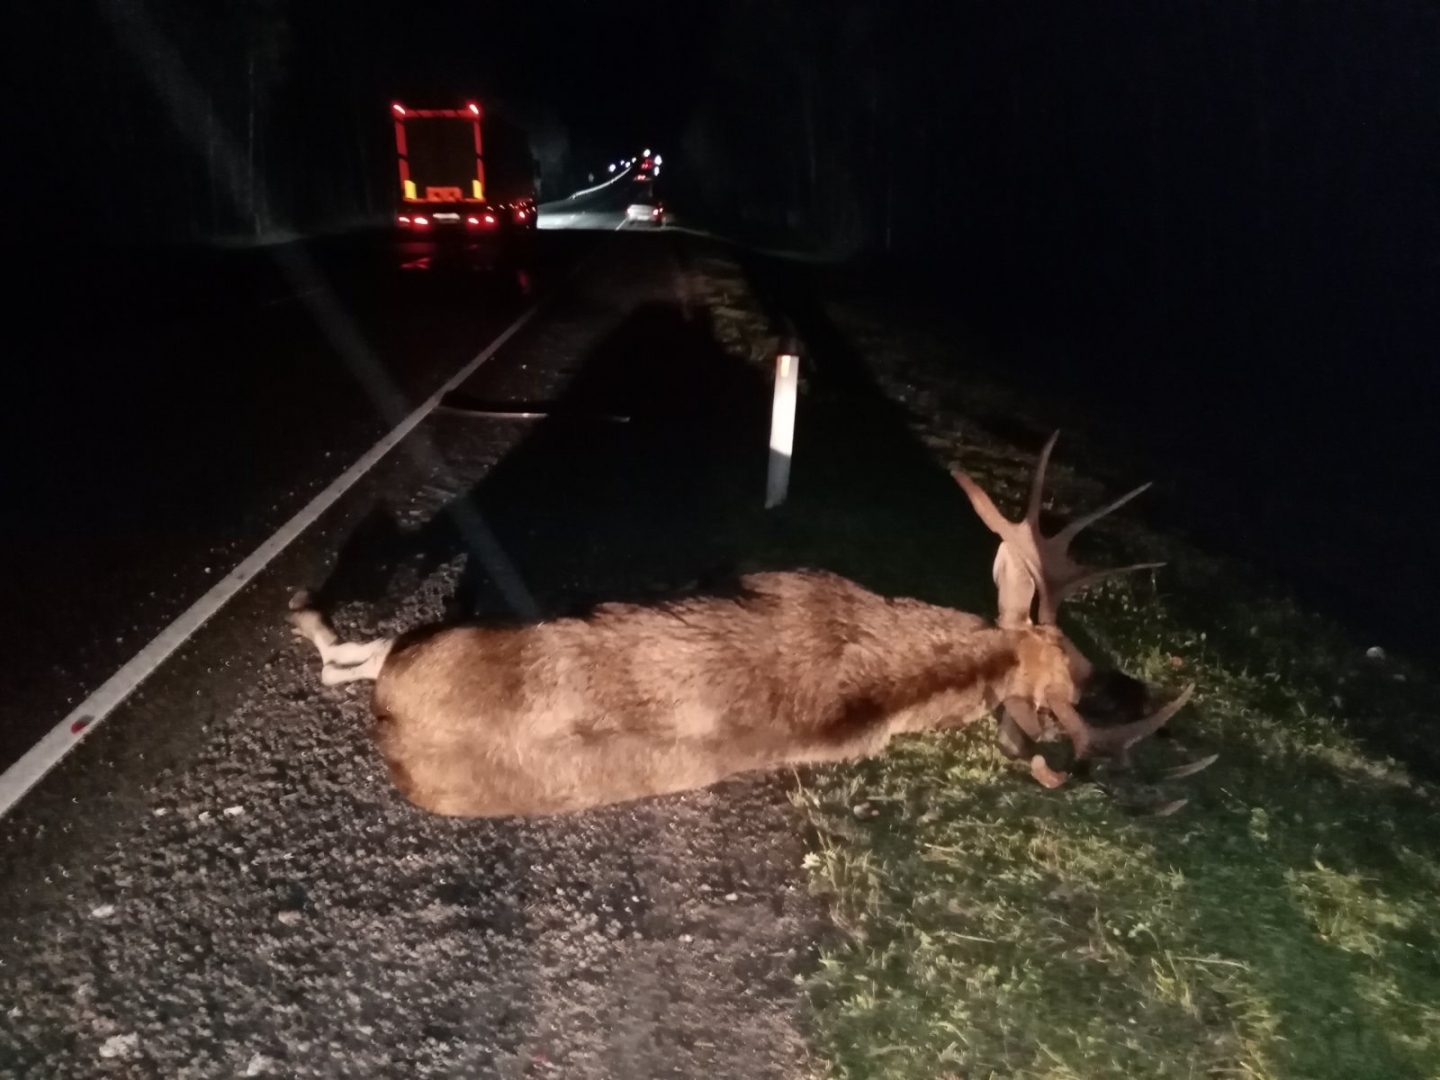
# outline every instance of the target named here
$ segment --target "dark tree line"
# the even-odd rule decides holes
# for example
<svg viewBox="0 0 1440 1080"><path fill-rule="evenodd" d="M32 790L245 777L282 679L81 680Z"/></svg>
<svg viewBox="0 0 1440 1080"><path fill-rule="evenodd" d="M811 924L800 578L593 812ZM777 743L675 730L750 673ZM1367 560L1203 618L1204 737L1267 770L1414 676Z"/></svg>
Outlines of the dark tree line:
<svg viewBox="0 0 1440 1080"><path fill-rule="evenodd" d="M1067 328L1123 335L1154 353L1179 348L1199 334L1216 350L1333 348L1335 342L1422 351L1436 272L1440 14L1430 0L1182 0L1161 4L1059 0L714 0L677 13L573 0L537 4L408 4L395 0L78 0L70 4L20 4L8 13L2 54L9 88L0 115L10 164L3 179L15 234L134 241L301 234L384 218L395 184L387 102L478 94L504 104L533 130L547 196L562 194L637 140L672 141L670 179L690 202L717 216L791 235L834 253L872 252L943 267L966 295L996 306L1022 304Z"/></svg>
<svg viewBox="0 0 1440 1080"><path fill-rule="evenodd" d="M1313 3L1254 0L1154 4L1005 0L951 4L743 0L731 14L702 106L685 140L694 192L716 210L793 228L835 251L883 250L923 259L965 251L1002 293L1070 290L1081 273L1098 293L1145 280L1151 304L1162 310L1179 293L1204 294L1216 308L1305 302L1321 311L1355 290L1395 316L1424 297L1403 290L1433 268L1440 232L1437 198L1440 96L1440 9L1419 0ZM1113 319L1115 311L1086 303L1094 318ZM1205 321L1212 312L1198 309L1173 315Z"/></svg>
<svg viewBox="0 0 1440 1080"><path fill-rule="evenodd" d="M1201 389L1217 415L1233 402L1235 423L1274 428L1273 413L1303 411L1317 394L1331 401L1330 427L1310 429L1317 441L1337 445L1383 418L1401 432L1426 423L1440 387L1432 357L1440 317L1440 8L1426 0L1181 0L1153 5L1114 0L975 0L952 4L850 0L740 0L729 13L706 90L685 138L687 195L719 216L839 254L867 253L925 270L915 279L946 290L958 307L1025 328L1057 356L1084 342L1107 353L1105 378L1149 385L1136 409L1189 408ZM1309 449L1287 435L1286 452Z"/></svg>

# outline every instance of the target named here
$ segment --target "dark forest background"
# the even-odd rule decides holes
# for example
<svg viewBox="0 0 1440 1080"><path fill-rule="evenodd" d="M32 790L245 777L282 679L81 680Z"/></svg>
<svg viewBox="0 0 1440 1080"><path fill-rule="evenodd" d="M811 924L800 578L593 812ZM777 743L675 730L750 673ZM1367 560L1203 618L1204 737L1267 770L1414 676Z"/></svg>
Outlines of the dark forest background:
<svg viewBox="0 0 1440 1080"><path fill-rule="evenodd" d="M1118 416L1207 446L1256 500L1275 476L1311 489L1306 528L1350 537L1353 557L1378 561L1425 548L1434 534L1436 343L1440 338L1440 6L1428 0L1125 0L963 0L948 4L846 0L728 0L695 4L377 2L373 0L72 0L14 5L6 16L3 186L11 248L264 240L386 222L395 193L388 102L482 98L528 125L542 170L542 200L560 197L643 145L664 151L671 201L697 217L763 231L823 254L883 263L914 290L1070 361L1055 377L1125 388ZM1384 512L1383 543L1350 527ZM1423 573L1398 588L1434 592Z"/></svg>

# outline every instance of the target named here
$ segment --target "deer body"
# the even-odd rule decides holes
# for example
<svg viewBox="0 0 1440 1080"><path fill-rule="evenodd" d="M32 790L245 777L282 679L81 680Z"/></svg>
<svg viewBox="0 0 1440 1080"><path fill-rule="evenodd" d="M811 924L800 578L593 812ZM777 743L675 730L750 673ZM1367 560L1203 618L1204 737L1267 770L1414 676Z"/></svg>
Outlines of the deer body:
<svg viewBox="0 0 1440 1080"><path fill-rule="evenodd" d="M296 632L320 649L325 684L374 678L374 738L397 790L417 806L438 814L470 817L551 814L701 788L741 773L877 755L896 734L964 725L1001 709L1012 730L1013 757L1035 749L1052 719L1072 738L1077 756L1118 752L1165 723L1184 697L1150 718L1116 728L1092 729L1074 709L1092 669L1050 620L1030 622L1025 552L1003 546L994 573L1001 590L1001 626L979 616L913 600L882 597L835 573L802 570L748 575L734 596L692 596L654 605L604 604L586 616L521 625L431 627L368 643L340 644L322 616L298 596L291 617ZM1065 780L1034 753L1030 770L1047 787ZM1042 609L1050 582L1040 577Z"/></svg>

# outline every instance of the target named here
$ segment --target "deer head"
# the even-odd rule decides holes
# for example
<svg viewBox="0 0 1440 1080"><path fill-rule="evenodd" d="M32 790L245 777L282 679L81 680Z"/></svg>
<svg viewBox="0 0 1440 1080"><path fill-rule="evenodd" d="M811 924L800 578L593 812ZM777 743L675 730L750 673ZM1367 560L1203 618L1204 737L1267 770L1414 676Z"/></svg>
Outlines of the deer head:
<svg viewBox="0 0 1440 1080"><path fill-rule="evenodd" d="M1030 754L1031 774L1050 788L1066 782L1068 771L1053 769L1039 748L1048 727L1057 727L1069 738L1075 762L1104 758L1126 767L1131 746L1156 732L1192 697L1193 684L1153 714L1114 725L1098 726L1083 718L1077 706L1083 694L1107 687L1134 690L1141 685L1118 673L1099 673L1058 628L1058 607L1069 596L1112 575L1163 566L1155 562L1105 569L1084 568L1069 556L1069 545L1084 528L1129 502L1151 486L1147 482L1103 507L1071 522L1052 537L1042 535L1039 518L1046 470L1058 431L1047 441L1037 464L1024 517L1013 522L1000 513L990 496L966 473L957 469L952 474L982 520L1001 540L992 571L998 592L998 626L1017 635L1024 676L1004 699L1000 746L1012 758ZM1173 771L1171 775L1187 775L1215 759ZM1130 693L1130 709L1147 695Z"/></svg>

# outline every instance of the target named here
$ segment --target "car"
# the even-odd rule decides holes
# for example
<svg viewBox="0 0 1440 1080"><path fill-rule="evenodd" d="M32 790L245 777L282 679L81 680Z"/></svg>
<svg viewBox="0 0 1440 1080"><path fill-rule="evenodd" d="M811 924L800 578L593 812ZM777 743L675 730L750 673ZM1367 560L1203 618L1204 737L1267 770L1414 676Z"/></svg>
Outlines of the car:
<svg viewBox="0 0 1440 1080"><path fill-rule="evenodd" d="M637 201L631 203L627 208L625 214L625 224L640 223L662 226L665 224L665 213L663 204L658 201Z"/></svg>

